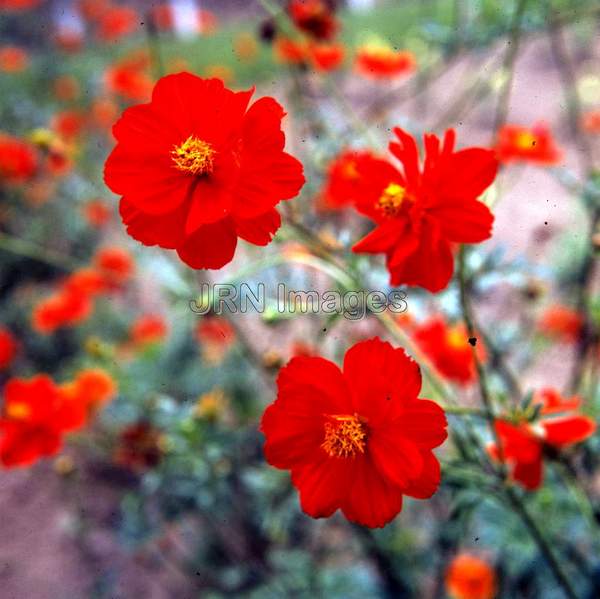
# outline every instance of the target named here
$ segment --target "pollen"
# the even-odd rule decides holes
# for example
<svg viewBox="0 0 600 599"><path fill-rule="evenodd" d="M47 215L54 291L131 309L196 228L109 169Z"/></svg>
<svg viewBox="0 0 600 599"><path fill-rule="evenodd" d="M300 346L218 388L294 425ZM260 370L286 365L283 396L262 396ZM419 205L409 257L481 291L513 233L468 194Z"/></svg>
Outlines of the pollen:
<svg viewBox="0 0 600 599"><path fill-rule="evenodd" d="M201 175L211 173L213 169L215 151L209 143L194 136L190 135L183 143L175 146L171 152L171 156L175 166L180 171L194 175Z"/></svg>
<svg viewBox="0 0 600 599"><path fill-rule="evenodd" d="M452 348L457 349L463 349L468 347L468 341L466 333L462 327L454 327L449 329L446 335L446 341Z"/></svg>
<svg viewBox="0 0 600 599"><path fill-rule="evenodd" d="M384 190L376 204L376 208L381 211L387 216L393 216L397 215L406 197L406 190L400 185L396 183L390 183Z"/></svg>
<svg viewBox="0 0 600 599"><path fill-rule="evenodd" d="M535 147L537 140L535 135L528 131L522 131L517 135L516 144L520 149L525 150L530 150Z"/></svg>
<svg viewBox="0 0 600 599"><path fill-rule="evenodd" d="M31 412L30 408L27 404L20 402L10 402L6 407L6 415L10 418L14 420L24 420L28 418Z"/></svg>
<svg viewBox="0 0 600 599"><path fill-rule="evenodd" d="M354 456L358 453L364 453L366 442L367 433L365 425L356 414L354 415L328 415L324 426L325 432L325 439L321 446L330 457L341 457L345 458Z"/></svg>

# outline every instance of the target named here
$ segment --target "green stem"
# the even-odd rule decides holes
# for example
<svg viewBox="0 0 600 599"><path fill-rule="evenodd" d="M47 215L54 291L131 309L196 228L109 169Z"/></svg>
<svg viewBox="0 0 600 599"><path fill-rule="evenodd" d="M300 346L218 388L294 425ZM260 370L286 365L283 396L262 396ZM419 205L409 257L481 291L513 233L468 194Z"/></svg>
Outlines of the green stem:
<svg viewBox="0 0 600 599"><path fill-rule="evenodd" d="M52 266L67 271L75 270L80 266L76 260L53 251L38 245L36 243L0 232L0 249L13 254L29 258Z"/></svg>

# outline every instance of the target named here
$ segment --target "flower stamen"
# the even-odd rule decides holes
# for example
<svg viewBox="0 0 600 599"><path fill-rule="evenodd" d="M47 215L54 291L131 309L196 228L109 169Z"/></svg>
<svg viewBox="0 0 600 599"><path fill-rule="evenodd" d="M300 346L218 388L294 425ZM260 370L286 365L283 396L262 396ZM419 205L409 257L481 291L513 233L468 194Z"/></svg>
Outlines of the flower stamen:
<svg viewBox="0 0 600 599"><path fill-rule="evenodd" d="M406 193L406 189L397 183L390 183L384 190L382 194L377 201L376 206L377 209L384 213L385 216L396 216L399 212L404 200L407 199Z"/></svg>
<svg viewBox="0 0 600 599"><path fill-rule="evenodd" d="M364 453L366 442L367 433L365 425L356 414L354 415L327 415L328 420L324 423L325 439L321 446L330 457L352 457L359 453Z"/></svg>
<svg viewBox="0 0 600 599"><path fill-rule="evenodd" d="M183 143L175 146L171 152L171 156L175 166L180 171L194 175L202 175L212 172L214 159L215 151L209 143L194 136L190 135Z"/></svg>

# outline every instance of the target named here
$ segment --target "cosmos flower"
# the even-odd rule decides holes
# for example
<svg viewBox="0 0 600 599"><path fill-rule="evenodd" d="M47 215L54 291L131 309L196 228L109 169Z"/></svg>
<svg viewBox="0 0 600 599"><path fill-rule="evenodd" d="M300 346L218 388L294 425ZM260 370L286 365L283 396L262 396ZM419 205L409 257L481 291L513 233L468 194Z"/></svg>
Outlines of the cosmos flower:
<svg viewBox="0 0 600 599"><path fill-rule="evenodd" d="M94 266L104 277L108 284L118 287L123 285L126 281L130 279L135 270L135 263L130 253L124 248L117 246L106 246L99 249L94 256L92 261Z"/></svg>
<svg viewBox="0 0 600 599"><path fill-rule="evenodd" d="M376 338L355 345L347 351L342 372L334 363L319 357L295 357L279 372L277 400L267 408L262 419L261 427L266 439L264 449L266 460L273 466L291 471L292 482L298 490L303 511L313 517L329 517L339 508L350 521L370 527L383 527L401 511L403 495L424 499L434 494L440 484L440 466L432 451L446 439L446 420L443 410L435 403L418 397L421 386L420 368L402 351Z"/></svg>
<svg viewBox="0 0 600 599"><path fill-rule="evenodd" d="M573 413L579 408L581 401L579 397L562 398L558 392L552 389L543 389L535 394L528 410L523 413L517 413L510 419L497 419L495 427L502 449L501 453L495 443L491 444L488 449L493 459L497 460L501 457L509 466L512 478L528 490L535 490L541 486L543 479L543 459L545 454L551 451L558 451L589 438L596 431L596 424L591 418Z"/></svg>
<svg viewBox="0 0 600 599"><path fill-rule="evenodd" d="M74 380L61 386L62 392L66 394L70 400L78 402L84 406L89 416L95 414L102 405L111 401L114 397L117 391L117 386L113 377L104 370L100 368L88 368L78 372Z"/></svg>
<svg viewBox="0 0 600 599"><path fill-rule="evenodd" d="M18 344L12 332L7 328L0 325L0 371L8 368L16 356L18 348Z"/></svg>
<svg viewBox="0 0 600 599"><path fill-rule="evenodd" d="M0 71L7 73L18 73L23 71L29 66L29 54L23 49L16 46L7 46L9 45L0 47Z"/></svg>
<svg viewBox="0 0 600 599"><path fill-rule="evenodd" d="M386 161L371 162L365 175L371 182L369 193L364 193L355 203L356 209L376 222L376 228L352 248L357 253L385 253L391 285L415 285L436 293L445 288L451 279L454 267L453 262L452 243L478 243L490 237L493 217L488 207L477 199L496 178L497 164L493 151L475 147L454 151L455 133L452 129L447 131L442 142L433 134L425 134L425 158L423 164L419 166L419 152L414 138L400 128L394 128L398 141L390 143L390 151L403 165L402 173Z"/></svg>
<svg viewBox="0 0 600 599"><path fill-rule="evenodd" d="M30 465L40 458L56 454L61 448L64 433L80 428L86 421L86 412L83 404L77 401L71 401L47 375L40 374L28 379L11 378L4 387L3 395L4 399L2 414L0 418L0 461L5 467L24 466Z"/></svg>
<svg viewBox="0 0 600 599"><path fill-rule="evenodd" d="M413 331L413 338L423 353L429 358L436 369L444 378L463 385L473 382L476 377L476 372L472 349L465 326L461 324L448 325L442 317L434 317L416 326ZM475 345L480 360L485 361L485 352L480 338Z"/></svg>
<svg viewBox="0 0 600 599"><path fill-rule="evenodd" d="M309 62L316 71L325 72L331 71L340 67L345 57L345 48L343 44L335 43L310 43L307 48L307 55Z"/></svg>
<svg viewBox="0 0 600 599"><path fill-rule="evenodd" d="M475 555L467 553L459 553L451 562L446 572L445 581L447 592L452 599L494 599L497 591L497 583L495 571L488 562Z"/></svg>
<svg viewBox="0 0 600 599"><path fill-rule="evenodd" d="M38 167L38 159L34 147L22 140L4 133L0 132L0 184L7 183L11 184L20 183L27 181L33 177Z"/></svg>
<svg viewBox="0 0 600 599"><path fill-rule="evenodd" d="M299 30L313 38L319 40L330 40L335 34L339 27L338 23L334 15L334 3L326 0L290 0L288 7L288 13L291 19Z"/></svg>
<svg viewBox="0 0 600 599"><path fill-rule="evenodd" d="M141 316L133 322L130 328L129 336L135 347L142 348L157 343L165 339L168 333L168 328L167 324L162 316L154 314L146 314Z"/></svg>
<svg viewBox="0 0 600 599"><path fill-rule="evenodd" d="M57 291L37 304L34 308L32 314L32 328L40 334L49 334L64 326L74 326L83 322L93 313L93 303L90 295L74 287L67 285L61 285Z"/></svg>
<svg viewBox="0 0 600 599"><path fill-rule="evenodd" d="M535 163L539 165L556 165L562 158L562 153L556 145L551 133L546 125L539 123L530 128L514 125L504 125L498 133L498 139L495 147L499 161L505 163L521 161Z"/></svg>
<svg viewBox="0 0 600 599"><path fill-rule="evenodd" d="M416 67L416 63L414 55L410 52L405 50L396 50L384 44L376 43L378 44L369 44L359 47L356 53L355 60L355 67L358 73L368 78L375 79L387 79L394 78L412 73Z"/></svg>
<svg viewBox="0 0 600 599"><path fill-rule="evenodd" d="M232 260L239 237L256 245L267 245L280 225L280 217L275 207L278 202L296 196L304 182L301 163L283 151L285 138L280 125L285 112L273 98L264 97L247 108L254 90L234 93L216 79L202 79L186 72L163 77L155 86L151 103L128 108L112 130L118 143L105 164L105 181L112 190L121 196L120 213L130 235L145 244L176 250L180 258L191 267L218 269Z"/></svg>

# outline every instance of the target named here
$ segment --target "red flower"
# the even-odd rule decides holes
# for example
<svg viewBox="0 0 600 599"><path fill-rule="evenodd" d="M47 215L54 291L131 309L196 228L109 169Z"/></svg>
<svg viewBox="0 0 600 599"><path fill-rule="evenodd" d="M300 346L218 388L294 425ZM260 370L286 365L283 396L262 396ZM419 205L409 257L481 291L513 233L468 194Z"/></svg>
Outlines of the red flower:
<svg viewBox="0 0 600 599"><path fill-rule="evenodd" d="M0 370L6 369L12 362L18 350L18 345L16 340L10 330L0 325Z"/></svg>
<svg viewBox="0 0 600 599"><path fill-rule="evenodd" d="M96 228L100 228L107 224L111 218L112 212L108 205L102 200L98 199L89 201L83 208L84 217L91 226Z"/></svg>
<svg viewBox="0 0 600 599"><path fill-rule="evenodd" d="M139 17L137 13L133 8L125 6L111 6L99 15L96 20L97 26L97 35L100 40L107 42L113 42L118 41L134 32L139 22Z"/></svg>
<svg viewBox="0 0 600 599"><path fill-rule="evenodd" d="M452 560L447 570L445 579L447 592L454 599L492 599L496 596L497 588L496 574L488 562L474 555L466 553L461 553Z"/></svg>
<svg viewBox="0 0 600 599"><path fill-rule="evenodd" d="M567 343L573 343L577 341L581 335L583 324L583 320L578 311L567 306L559 305L555 305L546 309L542 315L538 323L538 328L542 333L559 341Z"/></svg>
<svg viewBox="0 0 600 599"><path fill-rule="evenodd" d="M414 56L411 52L402 50L396 51L385 45L366 45L358 48L355 60L355 68L361 74L367 77L375 79L387 79L409 74L415 70L416 64Z"/></svg>
<svg viewBox="0 0 600 599"><path fill-rule="evenodd" d="M106 282L111 285L117 287L123 285L133 274L135 270L135 263L129 252L123 248L110 246L102 248L97 251L93 259L93 263L98 270L104 277Z"/></svg>
<svg viewBox="0 0 600 599"><path fill-rule="evenodd" d="M376 222L377 228L354 246L353 251L360 253L385 253L392 285L416 285L435 293L446 287L453 273L452 243L478 243L490 237L493 217L487 206L477 199L494 180L497 170L497 162L492 151L475 147L454 151L455 132L451 129L446 132L443 143L433 134L425 134L425 159L422 167L419 166L419 153L414 138L397 127L394 131L400 143L392 142L389 149L403 165L403 173L386 161L373 162L365 175L370 181L370 190L356 202L357 209Z"/></svg>
<svg viewBox="0 0 600 599"><path fill-rule="evenodd" d="M54 43L61 51L72 54L78 52L82 49L84 41L82 33L78 30L74 28L62 27L54 34Z"/></svg>
<svg viewBox="0 0 600 599"><path fill-rule="evenodd" d="M105 168L105 181L114 192L122 195L120 212L129 234L146 245L155 245L176 250L183 261L193 268L220 268L233 259L238 237L257 245L267 245L280 225L280 217L274 207L281 200L295 197L304 183L301 163L283 151L285 138L281 130L282 108L271 98L262 98L247 108L253 91L234 93L216 79L203 80L187 72L162 78L155 86L151 103L128 108L112 130L119 143L108 158Z"/></svg>
<svg viewBox="0 0 600 599"><path fill-rule="evenodd" d="M600 133L600 110L595 110L587 112L583 115L582 120L582 125L583 129L589 133L593 133L597 134Z"/></svg>
<svg viewBox="0 0 600 599"><path fill-rule="evenodd" d="M36 7L40 4L41 0L0 0L0 11L11 12L16 12L29 10Z"/></svg>
<svg viewBox="0 0 600 599"><path fill-rule="evenodd" d="M65 284L58 291L35 306L32 316L32 327L38 332L44 334L52 333L57 329L66 326L72 326L81 323L91 315L93 308L92 300L88 294Z"/></svg>
<svg viewBox="0 0 600 599"><path fill-rule="evenodd" d="M148 314L140 317L132 324L129 335L134 345L141 347L162 341L168 335L168 327L163 317L156 315Z"/></svg>
<svg viewBox="0 0 600 599"><path fill-rule="evenodd" d="M535 394L532 405L535 410L530 414L518 414L514 421L497 420L495 428L502 447L502 453L495 444L489 446L490 455L497 461L501 456L511 468L511 476L525 488L529 490L535 490L541 485L543 477L543 460L544 450L548 448L561 449L582 441L591 436L596 431L596 423L590 418L585 416L564 414L576 410L581 402L577 396L565 400L554 389L544 389Z"/></svg>
<svg viewBox="0 0 600 599"><path fill-rule="evenodd" d="M471 345L469 344L468 335L465 327L461 324L450 326L440 317L434 317L416 327L413 332L414 339L419 347L443 377L460 384L468 384L475 380L476 372ZM485 360L485 351L479 338L476 342L476 346L480 360Z"/></svg>
<svg viewBox="0 0 600 599"><path fill-rule="evenodd" d="M345 55L345 47L341 44L332 44L314 43L308 45L308 58L315 70L325 72L337 69L343 62Z"/></svg>
<svg viewBox="0 0 600 599"><path fill-rule="evenodd" d="M104 79L107 90L120 96L125 99L140 102L148 101L151 97L153 86L152 80L146 71L146 65L139 65L127 60L116 64L108 68L105 73Z"/></svg>
<svg viewBox="0 0 600 599"><path fill-rule="evenodd" d="M329 40L334 36L338 28L338 23L334 16L331 3L324 0L290 0L288 7L288 12L296 27L305 33L319 40Z"/></svg>
<svg viewBox="0 0 600 599"><path fill-rule="evenodd" d="M278 37L273 44L273 51L276 59L281 63L293 65L304 65L308 59L307 50L307 46L305 42L283 37Z"/></svg>
<svg viewBox="0 0 600 599"><path fill-rule="evenodd" d="M4 400L3 413L0 419L0 460L5 467L30 465L40 458L56 454L62 446L62 434L83 426L87 417L83 406L79 403L68 399L47 375L38 375L28 380L15 378L8 381L4 389Z"/></svg>
<svg viewBox="0 0 600 599"><path fill-rule="evenodd" d="M432 451L446 439L446 420L442 409L434 402L417 398L422 384L419 367L402 351L376 338L355 345L346 353L343 372L334 364L320 357L295 357L279 372L277 400L265 410L261 426L266 438L264 450L267 461L274 467L291 470L292 482L299 491L302 510L312 517L329 517L339 508L349 520L370 527L383 527L401 511L403 495L425 499L434 494L440 484L440 466Z"/></svg>
<svg viewBox="0 0 600 599"><path fill-rule="evenodd" d="M368 150L345 150L336 157L329 165L327 172L327 181L321 199L324 208L333 210L343 208L358 201L366 194L371 195L373 183L368 176L379 167L384 171L389 163Z"/></svg>
<svg viewBox="0 0 600 599"><path fill-rule="evenodd" d="M61 386L61 389L70 400L75 401L84 406L88 416L92 416L104 404L112 400L117 391L117 386L113 378L105 371L99 368L90 368L79 371L74 381Z"/></svg>
<svg viewBox="0 0 600 599"><path fill-rule="evenodd" d="M90 110L90 114L93 125L101 129L109 129L118 116L119 110L117 104L113 101L107 98L97 98L92 103Z"/></svg>
<svg viewBox="0 0 600 599"><path fill-rule="evenodd" d="M72 110L66 110L55 114L52 120L52 129L57 132L60 136L66 140L71 140L77 137L82 133L87 121L86 115L78 111Z"/></svg>
<svg viewBox="0 0 600 599"><path fill-rule="evenodd" d="M198 32L204 35L211 35L215 33L217 29L218 25L218 20L216 16L212 11L206 10L201 9L197 11L197 22Z"/></svg>
<svg viewBox="0 0 600 599"><path fill-rule="evenodd" d="M158 30L168 31L173 29L174 23L174 17L172 7L168 4L160 4L151 8L151 15L154 23Z"/></svg>
<svg viewBox="0 0 600 599"><path fill-rule="evenodd" d="M37 168L37 156L34 148L29 144L19 139L0 132L0 183L20 183L31 179L35 173Z"/></svg>
<svg viewBox="0 0 600 599"><path fill-rule="evenodd" d="M4 46L0 48L0 71L8 73L16 73L25 70L29 64L29 57L26 51L21 48L14 46Z"/></svg>
<svg viewBox="0 0 600 599"><path fill-rule="evenodd" d="M549 130L545 125L540 123L530 128L514 125L504 125L498 133L498 140L495 148L500 162L505 163L517 161L526 161L544 165L555 165L562 159L562 153L556 145Z"/></svg>

